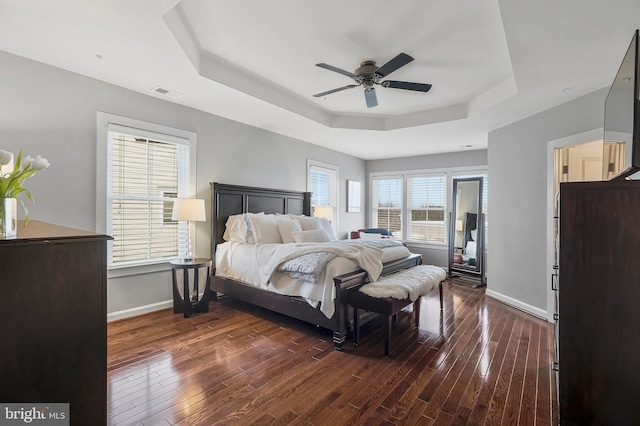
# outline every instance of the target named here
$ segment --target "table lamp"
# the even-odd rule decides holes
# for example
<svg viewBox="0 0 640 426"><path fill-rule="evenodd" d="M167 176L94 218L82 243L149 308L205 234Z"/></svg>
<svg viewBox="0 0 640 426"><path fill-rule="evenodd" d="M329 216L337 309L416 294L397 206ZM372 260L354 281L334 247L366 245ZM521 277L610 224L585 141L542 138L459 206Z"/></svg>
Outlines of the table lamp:
<svg viewBox="0 0 640 426"><path fill-rule="evenodd" d="M204 199L179 198L174 201L172 213L172 220L183 221L187 221L187 231L185 243L185 255L183 259L184 262L192 262L194 258L191 251L191 247L189 223L191 221L205 221L206 219Z"/></svg>

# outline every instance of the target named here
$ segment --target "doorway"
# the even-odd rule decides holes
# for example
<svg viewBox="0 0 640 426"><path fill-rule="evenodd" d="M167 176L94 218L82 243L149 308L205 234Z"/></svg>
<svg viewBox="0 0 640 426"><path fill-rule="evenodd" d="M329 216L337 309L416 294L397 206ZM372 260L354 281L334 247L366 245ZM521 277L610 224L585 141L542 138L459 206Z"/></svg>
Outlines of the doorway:
<svg viewBox="0 0 640 426"><path fill-rule="evenodd" d="M563 182L602 181L603 140L598 140L564 147L558 147L554 148L554 199L559 187L559 183Z"/></svg>
<svg viewBox="0 0 640 426"><path fill-rule="evenodd" d="M556 261L556 222L553 218L557 216L557 195L560 182L602 180L603 134L603 127L592 130L555 140L548 141L547 146L547 259L547 266L549 281L555 272L554 266ZM555 292L549 282L547 286L547 321L554 322L553 315L555 309Z"/></svg>

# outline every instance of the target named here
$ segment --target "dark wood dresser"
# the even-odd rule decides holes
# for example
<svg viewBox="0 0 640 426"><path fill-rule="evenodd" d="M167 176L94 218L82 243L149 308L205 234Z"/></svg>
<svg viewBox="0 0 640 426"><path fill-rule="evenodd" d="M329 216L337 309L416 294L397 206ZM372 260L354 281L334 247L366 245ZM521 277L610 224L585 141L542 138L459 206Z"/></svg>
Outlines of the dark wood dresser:
<svg viewBox="0 0 640 426"><path fill-rule="evenodd" d="M106 424L106 352L107 348L106 325L106 273L108 236L39 222L31 221L25 229L20 222L17 239L0 240L0 341L0 401L22 403L69 403L71 425L91 424L96 425Z"/></svg>
<svg viewBox="0 0 640 426"><path fill-rule="evenodd" d="M560 222L558 299L558 365L560 420L562 425L640 425L640 405L637 400L640 387L640 180L615 182L565 183L560 184Z"/></svg>

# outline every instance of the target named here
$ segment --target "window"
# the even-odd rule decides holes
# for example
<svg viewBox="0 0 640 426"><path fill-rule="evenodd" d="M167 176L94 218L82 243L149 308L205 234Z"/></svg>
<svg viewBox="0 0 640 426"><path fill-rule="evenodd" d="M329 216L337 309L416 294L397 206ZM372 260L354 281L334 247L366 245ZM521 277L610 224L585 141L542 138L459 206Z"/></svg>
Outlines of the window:
<svg viewBox="0 0 640 426"><path fill-rule="evenodd" d="M374 227L379 227L388 229L396 238L403 239L402 212L402 207L403 191L402 187L403 181L402 177L385 177L383 178L375 178L373 181L373 203L372 207L373 211Z"/></svg>
<svg viewBox="0 0 640 426"><path fill-rule="evenodd" d="M186 222L177 222L170 219L175 197L189 197L193 192L193 179L190 167L195 141L194 134L105 114L99 115L99 131L104 130L107 135L101 145L99 136L99 161L104 161L104 168L98 167L98 186L104 185L104 204L97 203L104 213L104 231L115 239L109 243L108 262L110 267L135 266L163 262L178 257L184 245L180 244L193 229L189 229ZM112 121L125 122L130 127ZM159 134L158 130L168 132Z"/></svg>
<svg viewBox="0 0 640 426"><path fill-rule="evenodd" d="M408 224L409 225L408 236L409 240L426 242L441 243L445 243L446 226L445 215L446 174L440 174L439 175L429 176L407 177L408 193L408 204L407 208L409 217Z"/></svg>
<svg viewBox="0 0 640 426"><path fill-rule="evenodd" d="M414 243L422 243L445 248L448 243L448 231L449 213L451 209L451 201L448 196L451 190L453 178L468 176L480 176L485 177L483 191L483 213L486 214L488 189L486 168L471 167L452 170L417 170L405 173L373 173L370 177L370 188L371 210L370 223L371 227L387 228L392 232L395 238Z"/></svg>
<svg viewBox="0 0 640 426"><path fill-rule="evenodd" d="M337 230L338 196L338 167L318 162L312 160L308 160L308 189L312 194L311 200L312 210L316 207L330 207L331 214L328 218L335 232Z"/></svg>

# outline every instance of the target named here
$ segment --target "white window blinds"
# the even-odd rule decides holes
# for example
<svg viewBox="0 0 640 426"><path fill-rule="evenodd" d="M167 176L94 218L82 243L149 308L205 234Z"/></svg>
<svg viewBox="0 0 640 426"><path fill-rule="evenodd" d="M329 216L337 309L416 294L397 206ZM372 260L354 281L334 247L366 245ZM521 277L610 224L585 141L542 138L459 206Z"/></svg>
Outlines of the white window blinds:
<svg viewBox="0 0 640 426"><path fill-rule="evenodd" d="M185 221L179 224L171 220L171 212L174 199L179 196L186 197L189 191L189 142L183 139L119 126L109 126L109 132L107 210L107 232L114 237L109 254L109 264L132 264L145 263L173 258L179 255L179 240L184 240L188 231Z"/></svg>
<svg viewBox="0 0 640 426"><path fill-rule="evenodd" d="M386 177L384 178L375 178L373 181L373 206L372 204L373 213L374 227L384 228L392 232L395 238L403 239L402 226L402 202L403 196L402 181L402 177Z"/></svg>
<svg viewBox="0 0 640 426"><path fill-rule="evenodd" d="M441 175L409 177L407 178L408 194L408 207L407 209L409 217L408 224L409 225L408 236L410 240L427 242L444 243L446 231L445 216L446 194L446 174L439 174Z"/></svg>
<svg viewBox="0 0 640 426"><path fill-rule="evenodd" d="M312 206L333 206L333 185L335 173L333 170L326 169L315 166L311 166L309 172L309 186L312 193Z"/></svg>

